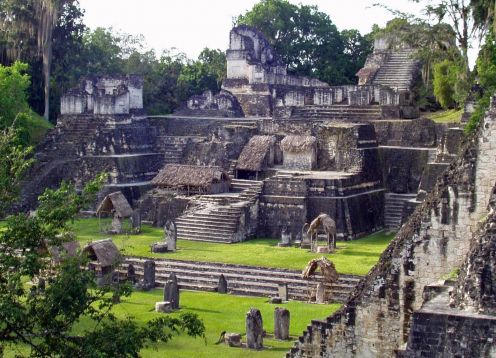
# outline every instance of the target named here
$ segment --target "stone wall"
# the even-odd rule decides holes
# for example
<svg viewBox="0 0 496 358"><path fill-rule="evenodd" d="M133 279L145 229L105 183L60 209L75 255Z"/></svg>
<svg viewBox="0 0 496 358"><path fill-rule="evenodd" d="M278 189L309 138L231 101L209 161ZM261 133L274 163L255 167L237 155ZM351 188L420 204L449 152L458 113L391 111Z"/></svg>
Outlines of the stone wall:
<svg viewBox="0 0 496 358"><path fill-rule="evenodd" d="M494 184L496 168L496 112L496 103L493 97L491 110L481 124L478 133L471 137L464 146L459 157L438 181L434 189L417 209L383 254L379 262L363 280L342 309L319 325L313 325L300 339L288 357L313 357L328 356L351 357L392 357L408 340L413 312L421 307L423 300L423 292L426 285L433 283L462 265L467 256L480 220L485 215Z"/></svg>

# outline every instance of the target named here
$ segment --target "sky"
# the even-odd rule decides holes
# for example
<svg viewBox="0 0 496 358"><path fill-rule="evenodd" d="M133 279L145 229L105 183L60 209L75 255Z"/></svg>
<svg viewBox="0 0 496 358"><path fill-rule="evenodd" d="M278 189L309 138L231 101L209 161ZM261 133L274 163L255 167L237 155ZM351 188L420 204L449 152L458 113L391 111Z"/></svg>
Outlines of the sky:
<svg viewBox="0 0 496 358"><path fill-rule="evenodd" d="M121 0L80 0L80 4L85 11L85 24L93 29L97 27L111 27L115 30L135 35L142 34L145 38L147 48L153 48L159 54L162 50L175 48L180 52L184 52L190 58L195 59L204 47L223 50L228 48L229 32L233 23L233 18L249 10L258 0ZM385 9L373 6L378 0L289 0L294 4L317 5L320 11L327 13L339 30L350 29L357 29L363 34L370 32L372 25L376 23L382 27L394 16ZM422 6L409 0L379 0L382 4L401 11L420 15Z"/></svg>

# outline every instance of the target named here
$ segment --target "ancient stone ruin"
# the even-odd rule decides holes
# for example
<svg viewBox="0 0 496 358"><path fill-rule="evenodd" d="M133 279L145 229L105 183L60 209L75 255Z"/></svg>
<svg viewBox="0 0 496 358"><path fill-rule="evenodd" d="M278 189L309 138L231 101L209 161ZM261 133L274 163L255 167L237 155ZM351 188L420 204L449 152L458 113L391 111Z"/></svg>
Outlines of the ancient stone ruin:
<svg viewBox="0 0 496 358"><path fill-rule="evenodd" d="M24 185L20 206L31 209L43 188L57 186L61 180L73 180L79 188L99 172L109 172L109 179L99 196L100 201L118 191L143 220L160 227L173 221L177 240L191 240L233 244L258 236L281 240L281 246L299 245L306 250L319 241L332 249L336 240L354 240L382 229L400 232L366 279L341 275L329 268L311 283L297 271L224 265L221 269L205 263L127 258L126 264L133 264L139 288L155 288L155 264L163 285L164 271L178 273L181 287L214 290L223 285L219 275L226 274L232 294L254 294L253 285L243 279L254 269L264 284L263 296L277 296L279 284L287 283L288 299L345 302L344 308L325 320L314 320L289 354L293 357L419 355L450 346L445 354L473 356L494 355L494 284L493 241L495 117L494 105L477 133L462 145L463 129L451 125L435 123L420 116L416 102L420 82L420 63L412 57L413 49L392 45L391 38L377 40L355 85L331 86L316 79L289 75L279 55L259 31L245 25L232 28L227 56L227 76L219 94L207 93L192 97L176 114L149 117L143 109L142 80L139 76L87 78L63 97L58 125L37 149L37 161ZM247 317L251 348L262 348L262 323L259 311L251 311ZM324 213L334 222L335 231L311 230L310 223ZM182 269L207 283L200 287L182 278ZM425 340L428 319L436 322L435 338ZM458 268L460 273L455 283L438 281ZM467 329L453 330L462 321ZM209 278L194 270L212 272ZM172 248L172 241L162 245Z"/></svg>

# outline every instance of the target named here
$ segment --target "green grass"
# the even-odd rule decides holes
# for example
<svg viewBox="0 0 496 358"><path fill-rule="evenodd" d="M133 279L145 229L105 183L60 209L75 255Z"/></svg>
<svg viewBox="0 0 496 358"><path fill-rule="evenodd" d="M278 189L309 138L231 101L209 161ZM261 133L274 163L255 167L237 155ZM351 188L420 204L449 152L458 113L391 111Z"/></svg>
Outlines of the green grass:
<svg viewBox="0 0 496 358"><path fill-rule="evenodd" d="M277 239L254 239L242 243L230 244L223 244L178 240L176 253L150 253L150 244L163 239L163 230L146 225L143 226L142 231L139 235L109 235L100 233L98 218L76 220L74 224L74 229L79 240L82 244L104 238L111 237L118 247L122 250L125 255L131 255L170 259L228 263L302 270L310 259L322 256L299 248L292 247L282 248L277 246ZM325 255L335 263L338 272L348 274L365 275L378 260L380 255L394 236L393 234L387 234L379 232L358 240L338 243L336 253Z"/></svg>
<svg viewBox="0 0 496 358"><path fill-rule="evenodd" d="M463 112L464 111L462 109L458 110L454 109L449 109L451 110L446 110L434 112L425 115L425 117L430 119L437 123L460 123Z"/></svg>
<svg viewBox="0 0 496 358"><path fill-rule="evenodd" d="M181 291L181 310L173 315L188 312L197 313L204 323L206 328L206 342L200 338L195 339L184 335L176 336L170 342L147 348L141 352L143 357L221 357L225 358L250 357L262 358L281 357L289 350L297 336L301 334L312 319L323 319L339 309L339 304L321 305L292 301L278 306L287 308L290 312L290 333L292 337L289 341L277 341L269 338L273 334L273 313L276 306L268 303L266 298L243 297L204 292ZM265 329L270 336L264 339L265 350L259 351L252 351L245 349L229 347L223 344L215 345L222 331L245 334L245 314L252 307L257 308L261 311ZM145 322L161 315L153 311L155 302L162 300L162 290L157 289L149 292L134 292L131 297L122 299L122 303L115 307L114 311L118 317L123 318L127 316L133 317L140 322ZM92 323L89 319L83 319L79 329L91 329ZM5 356L14 357L15 352L12 350ZM29 353L20 347L24 353ZM246 337L242 336L244 343Z"/></svg>

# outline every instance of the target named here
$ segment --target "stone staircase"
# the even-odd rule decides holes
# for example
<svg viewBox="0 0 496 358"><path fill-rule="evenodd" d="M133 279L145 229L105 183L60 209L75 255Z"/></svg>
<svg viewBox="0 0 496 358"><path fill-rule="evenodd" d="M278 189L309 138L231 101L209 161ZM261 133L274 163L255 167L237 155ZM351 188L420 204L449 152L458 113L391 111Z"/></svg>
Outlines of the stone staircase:
<svg viewBox="0 0 496 358"><path fill-rule="evenodd" d="M184 215L176 219L177 235L178 239L213 242L228 243L243 241L245 238L239 225L241 216L246 208L255 203L263 189L263 181L256 181L233 179L231 182L231 187L232 193L221 194L217 195L205 195L199 196L197 200L200 204L200 209Z"/></svg>
<svg viewBox="0 0 496 358"><path fill-rule="evenodd" d="M384 223L386 230L391 231L397 231L401 227L403 216L403 209L405 205L405 202L416 198L417 194L407 194L385 193Z"/></svg>
<svg viewBox="0 0 496 358"><path fill-rule="evenodd" d="M413 79L418 66L418 61L412 57L414 51L407 49L399 50L390 53L386 61L381 66L377 72L372 82L373 85L381 85L386 86L400 90L409 90L412 84Z"/></svg>
<svg viewBox="0 0 496 358"><path fill-rule="evenodd" d="M361 106L335 105L318 106L320 105L307 105L309 106L298 107L294 108L291 115L291 118L306 119L318 119L327 120L331 119L347 121L359 121L378 120L382 118L381 109L379 105Z"/></svg>
<svg viewBox="0 0 496 358"><path fill-rule="evenodd" d="M266 297L277 296L279 284L287 284L289 298L294 300L305 301L309 300L309 291L315 291L317 283L323 281L320 274L309 280L303 279L300 271L295 270L215 263L155 259L156 267L156 282L157 286L163 286L171 273L175 273L178 279L179 287L187 290L216 291L220 275L223 274L227 280L229 293L236 295ZM360 280L360 276L340 275L338 281L327 285L332 302L344 303L351 292ZM127 257L119 273L125 274L128 264L133 264L139 279L143 274L143 265L146 259L134 257Z"/></svg>

